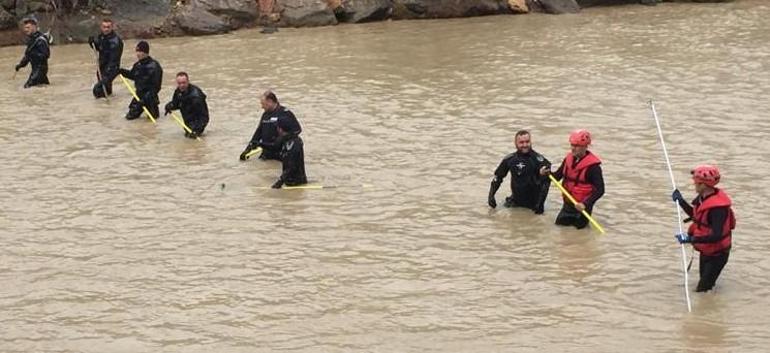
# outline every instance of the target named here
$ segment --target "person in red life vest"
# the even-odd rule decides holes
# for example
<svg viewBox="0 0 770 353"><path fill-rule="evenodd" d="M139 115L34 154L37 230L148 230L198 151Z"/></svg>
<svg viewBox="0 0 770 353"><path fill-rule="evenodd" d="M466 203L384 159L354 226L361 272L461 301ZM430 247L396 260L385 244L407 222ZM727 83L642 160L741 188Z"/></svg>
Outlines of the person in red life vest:
<svg viewBox="0 0 770 353"><path fill-rule="evenodd" d="M580 213L584 210L590 215L597 200L603 196L605 191L600 159L596 155L589 151L588 147L591 143L591 135L589 131L582 129L571 132L569 139L571 150L566 156L557 171L552 174L557 180L561 180L564 187L575 199L578 203L574 205L565 197L563 206L556 219L555 224L565 226L574 226L579 229L585 228L589 222L587 218ZM550 172L543 167L540 174L546 175Z"/></svg>
<svg viewBox="0 0 770 353"><path fill-rule="evenodd" d="M690 206L677 188L672 194L672 198L691 218L693 222L690 226L686 234L677 234L676 238L680 244L692 243L694 248L700 252L699 268L700 279L695 292L706 292L713 288L722 270L727 263L731 246L731 235L736 223L729 196L722 190L715 187L721 177L717 167L710 165L700 165L691 171L695 190L698 194Z"/></svg>

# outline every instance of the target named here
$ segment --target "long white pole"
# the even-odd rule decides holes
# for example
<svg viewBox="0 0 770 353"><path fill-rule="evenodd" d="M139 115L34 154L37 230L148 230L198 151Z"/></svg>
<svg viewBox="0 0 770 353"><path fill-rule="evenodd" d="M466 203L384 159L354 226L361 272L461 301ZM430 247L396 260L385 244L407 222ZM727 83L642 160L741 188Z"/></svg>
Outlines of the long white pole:
<svg viewBox="0 0 770 353"><path fill-rule="evenodd" d="M676 190L676 186L670 161L666 146L664 140L661 127L654 103L650 100L650 106L656 123L658 134L665 158L673 190ZM691 301L688 288L688 274L686 260L686 253L684 244L680 244L684 277L684 289L688 312L692 311ZM679 233L683 233L682 220L681 211L677 201L673 201L677 212Z"/></svg>

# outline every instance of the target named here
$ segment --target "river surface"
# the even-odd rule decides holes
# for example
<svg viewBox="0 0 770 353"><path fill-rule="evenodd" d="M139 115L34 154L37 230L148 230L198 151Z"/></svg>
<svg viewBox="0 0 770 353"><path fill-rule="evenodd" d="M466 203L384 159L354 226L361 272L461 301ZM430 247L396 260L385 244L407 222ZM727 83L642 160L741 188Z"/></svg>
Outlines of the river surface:
<svg viewBox="0 0 770 353"><path fill-rule="evenodd" d="M310 29L284 29L269 37L250 30L221 36L151 40L151 53L165 68L163 104L171 97L174 73L183 70L208 94L212 120L201 143L183 138L181 129L166 117L155 126L147 120L123 120L130 96L118 80L110 102L91 98L93 58L86 45L54 46L50 69L51 87L22 90L26 69L12 81L10 73L23 48L0 48L4 76L0 84L0 352L766 352L770 343L770 266L766 201L770 196L767 188L770 78L770 5L764 1L741 1L729 4L640 6L589 9L577 16L505 16L449 20L389 22ZM593 151L603 158L607 193L597 204L595 215L608 234L553 226L562 199L553 187L542 217L520 209L488 208L486 197L493 169L513 148L513 132L531 128L535 148L557 164L568 150L568 132L581 126L594 132ZM722 185L733 198L738 219L731 259L712 294L692 294L693 310L689 313L684 299L681 253L672 236L677 228L668 174L647 101L656 100L677 183L689 200L694 194L688 172L694 165L709 161L722 167ZM278 162L237 161L260 116L258 94L271 87L303 123L308 177L335 190L266 191L281 171ZM134 40L126 40L125 68L133 61ZM698 278L696 257L688 286L693 290ZM508 192L508 178L496 196L500 205Z"/></svg>

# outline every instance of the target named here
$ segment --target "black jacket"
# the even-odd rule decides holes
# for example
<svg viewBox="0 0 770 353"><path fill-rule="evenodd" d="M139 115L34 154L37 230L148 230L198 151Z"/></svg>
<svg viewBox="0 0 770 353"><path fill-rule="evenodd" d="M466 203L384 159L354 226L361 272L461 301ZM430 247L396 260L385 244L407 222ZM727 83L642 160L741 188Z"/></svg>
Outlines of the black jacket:
<svg viewBox="0 0 770 353"><path fill-rule="evenodd" d="M268 112L266 111L262 114L259 125L253 135L249 145L251 149L260 146L266 149L270 149L277 150L281 149L281 142L278 138L277 123L280 118L288 118L292 123L292 127L291 131L288 131L289 135L299 135L302 130L298 121L291 111L280 105L275 110Z"/></svg>
<svg viewBox="0 0 770 353"><path fill-rule="evenodd" d="M304 161L304 147L302 139L297 134L286 134L281 140L283 141L281 149L282 173L280 179L285 185L290 186L301 185L307 183Z"/></svg>
<svg viewBox="0 0 770 353"><path fill-rule="evenodd" d="M99 53L99 67L103 76L107 78L113 78L117 75L120 68L123 49L123 41L114 31L106 35L101 34L97 37L94 43L94 47Z"/></svg>
<svg viewBox="0 0 770 353"><path fill-rule="evenodd" d="M545 166L550 170L551 164L547 159L532 149L529 153L524 154L517 151L506 156L501 162L494 172L495 176L491 184L491 196L495 193L507 175L511 173L511 179L510 184L512 195L506 202L506 207L515 206L526 207L535 210L542 210L547 196L550 183L548 177L539 175L540 169Z"/></svg>
<svg viewBox="0 0 770 353"><path fill-rule="evenodd" d="M151 57L148 56L143 59L136 62L133 66L131 70L120 69L119 72L125 77L134 81L137 93L141 100L149 93L157 95L161 88L163 71L161 65Z"/></svg>
<svg viewBox="0 0 770 353"><path fill-rule="evenodd" d="M192 131L200 134L209 122L209 114L206 100L207 96L200 88L192 84L190 84L187 90L183 92L178 88L174 91L172 101L165 105L165 111L180 110L185 123Z"/></svg>
<svg viewBox="0 0 770 353"><path fill-rule="evenodd" d="M50 56L50 49L47 36L38 31L29 36L27 40L27 47L24 56L19 64L21 67L25 67L30 62L33 70L42 67L47 67L47 62Z"/></svg>

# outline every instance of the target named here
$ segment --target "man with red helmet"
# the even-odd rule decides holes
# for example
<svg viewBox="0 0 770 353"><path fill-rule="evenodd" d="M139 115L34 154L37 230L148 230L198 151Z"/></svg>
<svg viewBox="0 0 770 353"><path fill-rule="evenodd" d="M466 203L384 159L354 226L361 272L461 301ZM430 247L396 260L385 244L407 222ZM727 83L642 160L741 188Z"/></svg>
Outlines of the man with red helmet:
<svg viewBox="0 0 770 353"><path fill-rule="evenodd" d="M563 206L554 224L566 226L574 226L579 229L586 227L589 221L580 213L584 210L591 215L594 206L598 199L604 195L604 184L602 170L600 166L601 160L587 148L591 143L591 133L583 128L572 132L569 138L571 150L566 156L557 171L552 174L557 180L561 180L564 187L575 199L578 203L574 205L565 197ZM546 175L549 171L543 167L541 174Z"/></svg>
<svg viewBox="0 0 770 353"><path fill-rule="evenodd" d="M677 234L676 238L680 244L692 243L694 248L700 252L699 270L700 279L695 292L705 292L711 290L728 260L731 247L731 235L736 223L729 196L722 190L715 187L721 177L717 167L710 165L700 165L691 171L697 196L692 202L692 206L686 202L678 189L674 190L672 197L693 221L686 234Z"/></svg>

